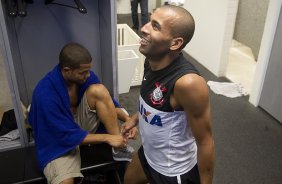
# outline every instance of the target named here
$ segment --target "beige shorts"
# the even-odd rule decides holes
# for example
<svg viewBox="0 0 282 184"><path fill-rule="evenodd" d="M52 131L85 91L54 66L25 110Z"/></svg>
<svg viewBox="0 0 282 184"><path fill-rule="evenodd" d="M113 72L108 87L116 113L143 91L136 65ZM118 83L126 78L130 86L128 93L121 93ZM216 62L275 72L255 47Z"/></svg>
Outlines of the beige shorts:
<svg viewBox="0 0 282 184"><path fill-rule="evenodd" d="M64 155L48 163L46 167L44 169L44 174L47 179L48 183L53 184L58 184L65 180L69 178L75 178L80 177L82 181L83 176L80 171L81 165L80 152L78 146L76 149L71 151Z"/></svg>
<svg viewBox="0 0 282 184"><path fill-rule="evenodd" d="M97 115L96 110L94 110L90 109L90 108L87 101L86 93L84 93L84 95L77 109L77 110L76 114L73 114L75 121L79 124L82 129L92 133L95 133L98 128L100 124L100 122Z"/></svg>
<svg viewBox="0 0 282 184"><path fill-rule="evenodd" d="M58 184L63 181L69 178L81 178L82 180L83 176L81 172L80 173L81 165L81 161L79 147L77 147L77 148L54 160L48 163L47 165L44 169L44 174L47 179L48 183L53 184ZM94 133L97 129L100 123L95 110L91 110L87 102L86 94L85 93L77 109L77 113L73 114L75 121L79 124L81 128L87 131L92 132Z"/></svg>

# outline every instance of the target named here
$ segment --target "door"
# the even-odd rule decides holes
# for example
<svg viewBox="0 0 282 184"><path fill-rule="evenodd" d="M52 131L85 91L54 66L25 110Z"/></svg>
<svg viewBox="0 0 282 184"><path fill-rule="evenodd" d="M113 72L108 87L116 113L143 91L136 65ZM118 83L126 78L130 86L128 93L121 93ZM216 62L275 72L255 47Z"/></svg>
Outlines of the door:
<svg viewBox="0 0 282 184"><path fill-rule="evenodd" d="M280 122L282 123L282 68L282 54L281 50L282 46L282 14L280 10L280 12L279 18L278 22L271 53L270 56L269 64L267 69L265 78L262 90L261 97L259 102L259 106L266 110L269 113Z"/></svg>

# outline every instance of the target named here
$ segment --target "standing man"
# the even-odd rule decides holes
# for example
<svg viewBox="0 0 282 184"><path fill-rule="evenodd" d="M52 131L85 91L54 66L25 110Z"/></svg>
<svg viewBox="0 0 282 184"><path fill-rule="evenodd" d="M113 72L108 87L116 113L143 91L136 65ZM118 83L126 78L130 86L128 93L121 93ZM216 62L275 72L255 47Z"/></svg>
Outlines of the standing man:
<svg viewBox="0 0 282 184"><path fill-rule="evenodd" d="M164 5L169 5L167 4L178 6L183 6L184 5L184 1L186 0L166 0L164 3Z"/></svg>
<svg viewBox="0 0 282 184"><path fill-rule="evenodd" d="M141 14L141 23L142 23L141 27L145 25L148 21L148 0L131 0L131 13L133 25L132 29L136 31L140 30L139 29L139 25L138 10L138 4L140 4Z"/></svg>
<svg viewBox="0 0 282 184"><path fill-rule="evenodd" d="M121 135L117 120L118 116L120 120L128 120L129 118L122 110L116 109L108 90L100 82L96 75L90 70L92 58L88 50L81 45L76 43L69 43L62 48L59 58L59 64L39 81L33 93L32 102L29 114L29 122L32 126L35 142L37 157L41 171L42 171L47 179L48 183L55 184L63 183L64 184L71 184L75 183L83 177L80 171L81 164L79 148L80 144L93 144L106 143L113 147L113 158L116 160L131 160L130 156L133 150L123 148L131 148L127 146L127 139ZM107 134L100 134L95 132L102 123L106 130ZM131 136L134 137L135 133L131 131Z"/></svg>
<svg viewBox="0 0 282 184"><path fill-rule="evenodd" d="M142 141L142 145L128 167L125 176L125 184L139 184L143 183L160 184L211 184L213 177L214 159L215 155L214 150L214 143L212 134L210 106L208 88L205 80L199 74L195 67L183 57L182 50L191 39L194 33L195 25L192 15L182 7L170 5L166 5L159 8L152 14L150 22L143 26L141 30L140 52L146 56L144 68L144 76L140 90L139 105L139 112L134 115L131 120L125 123L122 128L122 132L125 136L129 130L138 124Z"/></svg>

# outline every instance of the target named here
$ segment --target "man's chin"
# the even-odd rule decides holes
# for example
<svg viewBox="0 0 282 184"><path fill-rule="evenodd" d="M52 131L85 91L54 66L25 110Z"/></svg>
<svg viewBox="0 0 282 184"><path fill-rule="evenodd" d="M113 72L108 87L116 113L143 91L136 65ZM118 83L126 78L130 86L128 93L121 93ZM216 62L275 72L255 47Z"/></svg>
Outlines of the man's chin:
<svg viewBox="0 0 282 184"><path fill-rule="evenodd" d="M142 46L140 46L139 50L141 54L143 54L145 57L147 53L145 49L142 48Z"/></svg>
<svg viewBox="0 0 282 184"><path fill-rule="evenodd" d="M81 85L86 82L86 80L83 80L75 82L79 85Z"/></svg>

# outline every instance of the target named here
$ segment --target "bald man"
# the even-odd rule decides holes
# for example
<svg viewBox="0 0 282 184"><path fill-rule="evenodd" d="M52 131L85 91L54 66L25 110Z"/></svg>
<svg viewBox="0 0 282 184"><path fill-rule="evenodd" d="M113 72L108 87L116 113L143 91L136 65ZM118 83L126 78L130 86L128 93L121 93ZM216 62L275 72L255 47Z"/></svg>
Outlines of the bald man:
<svg viewBox="0 0 282 184"><path fill-rule="evenodd" d="M182 49L189 43L193 36L195 28L194 20L192 16L188 11L181 7L170 5L166 5L157 9L151 16L150 22L143 26L141 30L140 52L145 56L144 75L140 91L139 102L139 111L133 116L131 120L125 123L122 128L122 132L125 136L129 130L138 125L142 141L142 145L128 167L124 179L124 184L139 184L143 183L158 184L185 184L212 183L215 153L214 152L214 144L211 127L211 118L208 88L206 82L193 65L185 59L182 53Z"/></svg>

